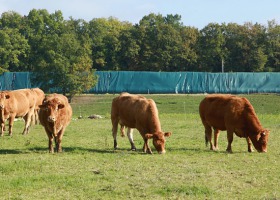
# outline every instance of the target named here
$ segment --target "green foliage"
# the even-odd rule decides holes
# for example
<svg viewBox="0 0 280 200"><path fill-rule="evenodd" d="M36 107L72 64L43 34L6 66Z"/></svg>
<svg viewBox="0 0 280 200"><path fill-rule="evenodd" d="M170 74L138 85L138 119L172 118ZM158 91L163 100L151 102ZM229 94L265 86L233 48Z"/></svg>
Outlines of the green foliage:
<svg viewBox="0 0 280 200"><path fill-rule="evenodd" d="M50 13L45 9L32 9L26 17L12 11L4 12L0 17L0 66L4 69L10 71L44 72L41 77L47 91L50 87L51 82L54 86L64 85L63 91L68 92L66 88L73 87L65 84L80 77L75 73L69 73L74 65L81 65L76 62L82 62L86 73L81 74L89 74L95 70L171 71L202 71L221 72L224 65L224 72L250 72L279 71L279 43L279 26L274 20L268 21L267 25L255 24L246 22L242 25L234 23L224 24L219 24L212 22L200 30L194 27L186 26L181 22L181 15L164 15L151 13L145 16L136 24L120 21L114 17L93 19L88 22L82 19L76 19L70 18L65 20L61 11ZM53 77L53 80L45 81L46 77ZM74 83L68 83L72 85L79 85ZM91 64L91 69L87 68ZM47 76L48 71L51 75Z"/></svg>
<svg viewBox="0 0 280 200"><path fill-rule="evenodd" d="M65 133L62 141L63 153L59 154L48 154L48 139L42 126L38 125L32 127L29 134L25 136L21 135L24 123L23 121L16 121L13 138L6 135L0 139L0 155L1 159L0 172L0 193L1 199L128 199L250 199L279 199L279 142L280 137L279 128L279 118L280 106L274 102L279 102L280 95L244 95L252 103L263 126L271 130L268 147L268 153L264 154L255 152L248 153L245 139L234 137L233 145L233 153L229 154L225 151L227 144L225 131L221 132L219 139L219 151L215 152L211 151L204 144L204 131L198 113L198 106L204 95L144 95L157 101L162 129L174 133L166 142L166 155L158 155L150 142L154 155L142 154L143 140L138 131L134 131L134 138L137 149L136 153L131 151L127 137L121 138L118 133L118 141L120 149L114 151L111 130L110 113L111 103L115 95L82 95L74 97L71 105L73 109L73 118ZM88 119L87 117L93 114L102 115L102 119ZM82 114L83 119L76 119Z"/></svg>

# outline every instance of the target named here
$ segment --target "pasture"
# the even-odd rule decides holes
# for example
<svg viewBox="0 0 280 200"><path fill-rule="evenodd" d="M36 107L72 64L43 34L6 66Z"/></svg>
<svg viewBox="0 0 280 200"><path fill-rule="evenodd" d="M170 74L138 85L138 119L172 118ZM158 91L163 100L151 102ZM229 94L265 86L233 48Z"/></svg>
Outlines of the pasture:
<svg viewBox="0 0 280 200"><path fill-rule="evenodd" d="M118 132L118 139L119 149L114 151L111 130L110 114L111 102L115 95L83 95L75 97L71 103L73 110L73 120L67 128L62 141L63 153L48 154L48 139L42 126L38 125L32 127L30 133L25 136L21 135L23 128L23 121L15 122L12 138L6 134L0 140L0 199L132 199L280 199L280 152L278 146L280 139L280 96L273 94L259 94L257 95L239 95L248 98L254 107L259 119L264 127L271 130L268 146L268 153L247 152L246 139L235 136L232 144L233 154L228 154L225 150L227 146L226 132L221 132L219 139L219 151L214 152L205 147L204 132L198 113L198 106L204 95L143 95L156 101L163 131L170 131L174 134L166 141L166 155L158 155L150 140L150 145L154 153L150 155L142 153L143 140L138 132L134 130L134 138L137 152L130 151L130 144L127 137L121 138ZM88 119L87 117L93 114L101 115L103 119ZM77 119L81 115L83 119Z"/></svg>

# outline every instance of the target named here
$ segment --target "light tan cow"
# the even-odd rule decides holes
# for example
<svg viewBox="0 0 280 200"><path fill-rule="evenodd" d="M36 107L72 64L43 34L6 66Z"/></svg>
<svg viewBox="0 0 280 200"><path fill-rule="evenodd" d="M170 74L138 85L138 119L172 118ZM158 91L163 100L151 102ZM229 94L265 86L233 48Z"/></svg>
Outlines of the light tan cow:
<svg viewBox="0 0 280 200"><path fill-rule="evenodd" d="M0 105L1 113L0 117L1 121L1 135L2 137L4 133L4 129L6 120L9 120L9 135L12 135L12 131L13 125L15 118L22 117L25 121L25 126L22 134L26 134L30 131L29 130L31 124L32 116L34 113L35 104L35 100L34 93L29 89L19 89L21 90L8 91L4 91L0 92Z"/></svg>
<svg viewBox="0 0 280 200"><path fill-rule="evenodd" d="M128 93L123 93L117 97L113 99L112 103L111 112L112 132L114 140L114 148L117 149L117 138L116 140L118 125L119 123L123 132L124 126L128 127L128 135L130 139L132 149L136 149L132 138L132 129L135 128L139 131L144 141L143 151L148 153L152 153L152 152L148 144L148 139L153 139L153 143L158 153L165 153L165 137L168 137L172 134L169 132L162 132L161 127L160 121L158 115L158 111L155 102L151 99L146 99L145 97L137 95L133 95Z"/></svg>

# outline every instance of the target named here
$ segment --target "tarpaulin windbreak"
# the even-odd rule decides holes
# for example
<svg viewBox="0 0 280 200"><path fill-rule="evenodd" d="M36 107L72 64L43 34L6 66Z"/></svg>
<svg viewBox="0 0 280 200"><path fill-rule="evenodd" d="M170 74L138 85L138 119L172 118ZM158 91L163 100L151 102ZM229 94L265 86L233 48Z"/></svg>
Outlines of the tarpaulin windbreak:
<svg viewBox="0 0 280 200"><path fill-rule="evenodd" d="M13 90L18 89L31 88L30 73L28 72L4 72L0 77L0 90Z"/></svg>
<svg viewBox="0 0 280 200"><path fill-rule="evenodd" d="M98 71L94 73L98 76L98 82L93 88L85 92L101 94L108 93L117 93L126 92L138 94L184 94L207 93L229 93L233 94L250 93L280 93L280 73L276 72L272 73L271 72L263 73L245 73L241 72L235 73L217 73L195 72L149 72L141 71L143 72L135 71ZM0 90L12 90L25 88L38 87L43 83L38 84L32 83L31 79L32 73L26 72L5 72L0 77Z"/></svg>
<svg viewBox="0 0 280 200"><path fill-rule="evenodd" d="M145 72L123 71L97 71L96 74L99 78L96 86L90 90L90 93L117 93L124 92L144 94L177 94L200 93L229 93L233 94L242 93L280 93L280 73L245 73L241 72L235 73L217 73L195 72Z"/></svg>

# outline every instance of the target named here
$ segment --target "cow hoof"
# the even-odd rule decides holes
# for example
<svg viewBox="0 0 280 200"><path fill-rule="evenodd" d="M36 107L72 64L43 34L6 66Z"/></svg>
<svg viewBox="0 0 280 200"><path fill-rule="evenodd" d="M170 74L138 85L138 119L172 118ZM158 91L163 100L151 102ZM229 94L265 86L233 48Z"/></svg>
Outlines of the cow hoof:
<svg viewBox="0 0 280 200"><path fill-rule="evenodd" d="M136 148L131 148L131 151L136 151Z"/></svg>
<svg viewBox="0 0 280 200"><path fill-rule="evenodd" d="M225 150L229 153L233 153L231 149L229 149Z"/></svg>

